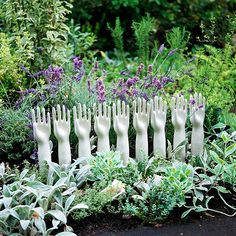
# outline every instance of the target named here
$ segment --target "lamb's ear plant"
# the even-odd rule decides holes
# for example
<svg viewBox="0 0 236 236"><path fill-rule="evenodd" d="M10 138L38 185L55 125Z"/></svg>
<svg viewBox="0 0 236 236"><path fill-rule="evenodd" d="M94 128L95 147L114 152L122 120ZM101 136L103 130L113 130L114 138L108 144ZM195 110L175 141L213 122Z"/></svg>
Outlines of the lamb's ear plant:
<svg viewBox="0 0 236 236"><path fill-rule="evenodd" d="M82 158L69 166L63 166L61 167L54 163L48 163L48 175L46 180L44 179L45 183L39 181L41 172L37 172L33 174L29 174L31 171L25 168L19 175L12 176L14 181L4 183L1 191L0 192L0 231L7 235L17 232L26 235L36 235L40 233L44 235L50 235L56 229L63 225L65 231L72 231L71 227L67 225L67 218L70 213L75 210L87 208L87 206L83 203L73 204L75 197L74 192L78 189L76 188L77 180L78 178L80 183L86 180L80 177L86 174L85 167L81 172L77 169L79 164L84 161ZM6 175L5 168L3 164L0 165L1 177ZM52 227L47 227L49 221Z"/></svg>

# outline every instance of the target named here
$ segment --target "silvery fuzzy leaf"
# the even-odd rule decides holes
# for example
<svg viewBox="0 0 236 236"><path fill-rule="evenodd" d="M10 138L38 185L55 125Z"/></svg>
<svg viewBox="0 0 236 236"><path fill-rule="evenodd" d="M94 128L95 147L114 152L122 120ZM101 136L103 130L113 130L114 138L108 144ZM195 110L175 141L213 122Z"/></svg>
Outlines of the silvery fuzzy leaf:
<svg viewBox="0 0 236 236"><path fill-rule="evenodd" d="M62 232L55 235L56 236L75 236L77 235L71 232Z"/></svg>
<svg viewBox="0 0 236 236"><path fill-rule="evenodd" d="M62 212L58 210L51 210L46 213L52 216L58 220L59 220L63 223L65 224L67 223L67 219L66 215Z"/></svg>
<svg viewBox="0 0 236 236"><path fill-rule="evenodd" d="M82 203L80 203L76 205L69 210L69 214L73 211L79 209L88 209L89 208L86 204Z"/></svg>
<svg viewBox="0 0 236 236"><path fill-rule="evenodd" d="M35 225L38 229L43 235L46 235L46 225L43 219L39 218L37 219L35 219Z"/></svg>
<svg viewBox="0 0 236 236"><path fill-rule="evenodd" d="M9 211L10 215L11 215L17 219L20 220L20 218L18 214L14 209L10 209Z"/></svg>
<svg viewBox="0 0 236 236"><path fill-rule="evenodd" d="M5 208L9 208L10 205L12 201L12 197L3 197L2 201L3 199L3 203L5 207Z"/></svg>
<svg viewBox="0 0 236 236"><path fill-rule="evenodd" d="M72 195L66 200L65 205L65 211L67 212L69 210L70 206L74 200L75 199L75 195Z"/></svg>
<svg viewBox="0 0 236 236"><path fill-rule="evenodd" d="M68 189L62 193L62 196L70 195L71 194L78 189L76 187L72 187Z"/></svg>
<svg viewBox="0 0 236 236"><path fill-rule="evenodd" d="M3 220L8 218L10 214L10 210L9 209L5 209L1 211L0 212L0 219L4 219Z"/></svg>
<svg viewBox="0 0 236 236"><path fill-rule="evenodd" d="M3 177L5 173L5 164L2 162L0 165L0 177Z"/></svg>
<svg viewBox="0 0 236 236"><path fill-rule="evenodd" d="M48 199L46 198L43 198L39 199L38 203L40 207L42 207L44 210L45 212L48 208Z"/></svg>
<svg viewBox="0 0 236 236"><path fill-rule="evenodd" d="M53 219L52 222L53 227L57 227L60 223L60 221L58 220Z"/></svg>
<svg viewBox="0 0 236 236"><path fill-rule="evenodd" d="M38 214L43 220L44 216L44 209L41 207L37 207L32 210L35 211L37 214L38 212Z"/></svg>
<svg viewBox="0 0 236 236"><path fill-rule="evenodd" d="M30 220L20 220L20 224L23 230L26 230L28 227L30 223Z"/></svg>
<svg viewBox="0 0 236 236"><path fill-rule="evenodd" d="M133 200L134 199L143 200L145 199L140 195L132 195Z"/></svg>
<svg viewBox="0 0 236 236"><path fill-rule="evenodd" d="M21 180L25 178L23 177L25 177L29 170L27 169L25 169L21 172L20 177Z"/></svg>

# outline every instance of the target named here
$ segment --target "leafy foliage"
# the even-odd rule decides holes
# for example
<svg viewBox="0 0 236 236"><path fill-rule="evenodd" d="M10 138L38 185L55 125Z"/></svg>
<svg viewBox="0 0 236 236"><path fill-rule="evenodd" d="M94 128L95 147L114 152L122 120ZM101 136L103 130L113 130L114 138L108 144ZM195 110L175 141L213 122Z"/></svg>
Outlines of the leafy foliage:
<svg viewBox="0 0 236 236"><path fill-rule="evenodd" d="M75 174L76 167L81 161L77 161L67 168L61 167L54 163L49 163L48 170L47 183L40 182L37 178L37 172L33 174L29 174L29 169L24 169L19 176L13 175L14 181L9 181L5 176L5 169L3 164L1 165L0 172L0 178L2 178L3 185L0 192L0 231L7 235L16 233L36 235L40 233L44 235L50 235L54 230L59 229L60 225L64 225L65 226L63 231L72 231L71 227L67 225L67 217L73 210L87 208L87 205L80 203L72 205L75 198L74 192L76 184L71 177L73 176L77 181L83 177L84 173L80 171ZM59 179L55 178L60 175Z"/></svg>
<svg viewBox="0 0 236 236"><path fill-rule="evenodd" d="M72 6L69 1L62 0L58 1L48 1L44 0L42 1L36 0L30 1L26 0L22 1L16 1L8 0L3 2L3 5L1 9L1 13L3 21L4 31L11 33L15 36L20 36L27 33L34 48L34 67L40 68L42 63L46 65L60 63L64 62L67 54L66 50L67 42L67 33L69 32L69 28L65 23L67 19L66 15L68 15Z"/></svg>
<svg viewBox="0 0 236 236"><path fill-rule="evenodd" d="M142 18L141 22L133 22L132 25L133 30L134 28L134 33L138 50L138 54L140 61L145 63L146 66L148 62L150 54L150 35L154 27L155 22L153 18L152 19L149 15L146 17Z"/></svg>

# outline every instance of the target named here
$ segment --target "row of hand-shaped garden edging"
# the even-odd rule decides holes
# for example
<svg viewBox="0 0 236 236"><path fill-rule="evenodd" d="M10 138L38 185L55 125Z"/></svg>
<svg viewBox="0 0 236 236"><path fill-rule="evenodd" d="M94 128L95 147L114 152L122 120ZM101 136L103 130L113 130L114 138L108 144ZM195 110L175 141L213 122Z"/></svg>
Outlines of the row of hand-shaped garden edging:
<svg viewBox="0 0 236 236"><path fill-rule="evenodd" d="M160 97L156 97L149 102L139 98L133 102L133 125L136 132L136 143L135 145L136 159L140 160L143 156L148 154L148 136L147 132L150 118L151 118L151 125L154 131L154 153L158 153L163 156L166 156L166 146L165 129L167 106L166 102ZM70 130L70 111L65 109L65 105L61 107L57 104L57 109L53 108L52 115L54 134L58 142L58 154L59 164L67 164L71 163L71 152L69 140ZM51 161L51 147L49 139L51 134L50 112L47 112L47 119L45 109L37 107L36 113L32 110L33 131L34 137L38 144L38 158L40 165L44 160ZM112 105L113 115L113 126L117 136L117 144L116 148L120 153L125 165L129 157L129 147L128 132L130 116L130 108L124 102L118 101ZM201 155L203 152L203 147L204 135L203 126L205 114L205 98L200 94L195 94L190 100L190 119L192 126L191 151L193 155ZM74 129L75 133L79 140L78 153L78 157L87 157L91 155L90 135L91 129L91 111L84 105L79 104L78 107L73 107ZM94 105L93 115L94 117L94 130L98 137L97 148L97 152L110 151L109 132L111 125L111 107L104 104ZM174 136L173 147L175 148L186 139L185 127L187 115L187 100L182 96L172 98L171 110L172 112L172 123L174 127ZM184 146L178 151L177 155L184 161L185 157L185 148Z"/></svg>

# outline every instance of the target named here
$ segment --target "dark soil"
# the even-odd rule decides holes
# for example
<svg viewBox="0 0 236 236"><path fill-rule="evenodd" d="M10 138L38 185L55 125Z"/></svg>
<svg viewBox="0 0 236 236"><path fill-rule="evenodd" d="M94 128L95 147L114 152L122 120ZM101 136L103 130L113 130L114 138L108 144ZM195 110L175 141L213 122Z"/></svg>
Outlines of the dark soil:
<svg viewBox="0 0 236 236"><path fill-rule="evenodd" d="M86 219L79 223L71 225L74 229L76 234L80 236L85 235L115 236L175 236L179 235L190 236L236 236L236 217L232 217L232 218L220 215L214 215L204 214L200 216L193 216L187 220L183 221L180 221L179 218L175 219L172 219L167 222L162 224L150 225L142 223L142 221L135 218L125 219L120 216L106 214L96 218L91 217Z"/></svg>

